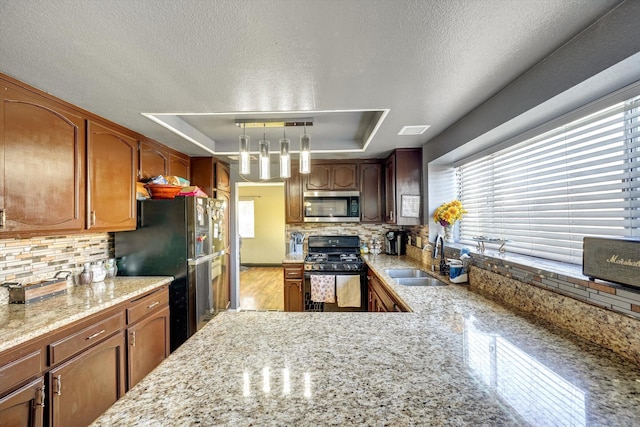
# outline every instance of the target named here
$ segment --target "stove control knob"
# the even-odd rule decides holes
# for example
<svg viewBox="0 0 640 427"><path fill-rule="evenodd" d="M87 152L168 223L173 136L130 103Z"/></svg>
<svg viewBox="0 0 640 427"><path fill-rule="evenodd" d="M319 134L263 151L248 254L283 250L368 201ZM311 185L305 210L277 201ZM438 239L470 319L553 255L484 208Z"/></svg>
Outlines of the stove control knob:
<svg viewBox="0 0 640 427"><path fill-rule="evenodd" d="M345 271L346 270L350 270L352 269L352 265L348 263L344 264Z"/></svg>
<svg viewBox="0 0 640 427"><path fill-rule="evenodd" d="M332 264L333 271L334 270L338 270L338 265L334 263L335 264Z"/></svg>

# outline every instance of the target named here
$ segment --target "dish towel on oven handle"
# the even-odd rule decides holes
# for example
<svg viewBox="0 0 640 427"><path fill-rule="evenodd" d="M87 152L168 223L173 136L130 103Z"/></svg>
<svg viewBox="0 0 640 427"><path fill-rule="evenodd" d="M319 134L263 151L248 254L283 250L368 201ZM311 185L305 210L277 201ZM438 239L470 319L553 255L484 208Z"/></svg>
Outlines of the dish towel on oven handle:
<svg viewBox="0 0 640 427"><path fill-rule="evenodd" d="M335 303L336 299L335 297L336 287L336 276L332 275L310 275L311 295L311 301L316 302Z"/></svg>
<svg viewBox="0 0 640 427"><path fill-rule="evenodd" d="M338 307L360 307L362 303L361 297L360 275L336 275L336 294Z"/></svg>

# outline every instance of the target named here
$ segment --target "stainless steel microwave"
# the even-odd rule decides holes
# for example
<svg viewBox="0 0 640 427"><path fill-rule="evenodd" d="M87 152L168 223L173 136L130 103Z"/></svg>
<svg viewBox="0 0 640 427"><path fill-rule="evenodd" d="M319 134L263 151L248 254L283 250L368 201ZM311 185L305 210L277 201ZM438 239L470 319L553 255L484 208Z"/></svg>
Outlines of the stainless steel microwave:
<svg viewBox="0 0 640 427"><path fill-rule="evenodd" d="M303 192L304 222L360 222L360 193L349 191L316 191L312 192Z"/></svg>

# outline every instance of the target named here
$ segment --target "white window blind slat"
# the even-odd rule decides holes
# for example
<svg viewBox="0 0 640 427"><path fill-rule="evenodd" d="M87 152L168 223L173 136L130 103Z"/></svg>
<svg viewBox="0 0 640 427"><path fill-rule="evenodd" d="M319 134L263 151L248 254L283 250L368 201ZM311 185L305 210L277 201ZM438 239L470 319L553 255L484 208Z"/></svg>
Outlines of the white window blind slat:
<svg viewBox="0 0 640 427"><path fill-rule="evenodd" d="M459 241L473 245L473 237L482 236L508 238L510 251L577 264L582 262L582 241L585 236L624 237L640 237L640 188L640 97L612 106L581 119L503 150L458 166L457 171L459 197L468 212L459 226Z"/></svg>

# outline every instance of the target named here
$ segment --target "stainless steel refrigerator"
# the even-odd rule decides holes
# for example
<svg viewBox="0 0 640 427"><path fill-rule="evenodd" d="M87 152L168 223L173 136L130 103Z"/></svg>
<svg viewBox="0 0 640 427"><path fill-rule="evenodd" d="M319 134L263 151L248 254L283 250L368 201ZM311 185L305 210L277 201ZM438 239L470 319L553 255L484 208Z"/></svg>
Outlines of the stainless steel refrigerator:
<svg viewBox="0 0 640 427"><path fill-rule="evenodd" d="M177 197L169 200L146 200L138 202L138 222L136 231L119 232L115 233L114 241L119 275L128 276L145 276L166 275L175 277L169 288L171 352L177 348L209 320L213 314L214 300L212 281L212 260L217 256L213 249L212 217L213 207L211 199L199 197Z"/></svg>

